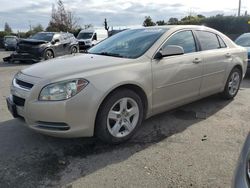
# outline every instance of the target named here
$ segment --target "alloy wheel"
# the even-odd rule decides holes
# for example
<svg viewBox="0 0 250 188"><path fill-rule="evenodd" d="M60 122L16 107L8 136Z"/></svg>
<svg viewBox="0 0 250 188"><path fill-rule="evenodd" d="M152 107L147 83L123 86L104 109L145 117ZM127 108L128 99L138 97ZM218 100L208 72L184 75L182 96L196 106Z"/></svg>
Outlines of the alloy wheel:
<svg viewBox="0 0 250 188"><path fill-rule="evenodd" d="M228 86L228 90L230 95L232 96L236 94L238 90L240 82L240 76L238 72L233 72L230 78Z"/></svg>
<svg viewBox="0 0 250 188"><path fill-rule="evenodd" d="M112 106L108 114L107 120L107 124L108 130L112 136L119 138L121 138L126 136L130 134L135 128L138 122L139 118L139 109L138 105L134 99L126 97L119 100Z"/></svg>

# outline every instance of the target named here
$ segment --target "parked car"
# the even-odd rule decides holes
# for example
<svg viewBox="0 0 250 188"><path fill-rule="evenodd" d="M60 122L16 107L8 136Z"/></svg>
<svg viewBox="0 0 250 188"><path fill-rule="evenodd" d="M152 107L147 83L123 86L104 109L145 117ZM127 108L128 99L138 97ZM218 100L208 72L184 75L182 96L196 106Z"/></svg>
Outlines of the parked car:
<svg viewBox="0 0 250 188"><path fill-rule="evenodd" d="M87 54L81 54L71 57L60 58L37 64L23 70L15 75L11 89L11 95L7 99L8 108L14 117L23 117L27 125L32 129L48 135L62 137L89 137L95 135L106 142L113 143L123 142L130 138L142 123L144 119L154 115L177 107L219 92L226 99L231 99L235 97L239 89L241 81L245 74L247 66L247 53L246 49L237 45L223 34L215 30L201 26L166 26L164 27L150 27L127 30L119 33L101 42L89 50Z"/></svg>
<svg viewBox="0 0 250 188"><path fill-rule="evenodd" d="M77 38L79 42L79 46L80 50L85 50L95 45L101 41L107 38L108 36L108 34L106 30L102 29L86 29L81 31L80 31L77 37Z"/></svg>
<svg viewBox="0 0 250 188"><path fill-rule="evenodd" d="M15 36L5 36L3 41L4 45L4 49L7 50L16 50L17 42L18 42L18 38Z"/></svg>
<svg viewBox="0 0 250 188"><path fill-rule="evenodd" d="M250 66L250 33L245 33L241 35L235 40L235 43L246 48L248 52L248 67L247 67L249 70Z"/></svg>
<svg viewBox="0 0 250 188"><path fill-rule="evenodd" d="M241 155L240 155L235 173L232 185L232 188L249 188L250 186L250 134L249 134L246 139L245 143L242 149Z"/></svg>
<svg viewBox="0 0 250 188"><path fill-rule="evenodd" d="M76 39L73 34L60 32L61 33L51 32L40 32L36 34L27 39L20 40L17 45L17 47L16 52L11 55L10 58L6 58L3 60L8 61L30 61L37 62L39 61L51 59L60 56L68 54L77 53L79 48L78 43Z"/></svg>

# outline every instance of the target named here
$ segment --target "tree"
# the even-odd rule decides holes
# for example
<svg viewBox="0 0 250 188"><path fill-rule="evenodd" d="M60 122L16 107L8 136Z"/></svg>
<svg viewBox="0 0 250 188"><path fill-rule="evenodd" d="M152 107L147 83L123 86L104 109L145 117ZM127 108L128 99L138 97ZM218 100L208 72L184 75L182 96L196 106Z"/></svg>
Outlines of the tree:
<svg viewBox="0 0 250 188"><path fill-rule="evenodd" d="M158 20L160 21L156 21L156 23L158 26L163 25L167 25L167 23L163 20Z"/></svg>
<svg viewBox="0 0 250 188"><path fill-rule="evenodd" d="M177 25L179 22L178 18L171 17L168 22L169 25Z"/></svg>
<svg viewBox="0 0 250 188"><path fill-rule="evenodd" d="M91 24L86 24L85 26L84 24L84 29L94 28L93 27L93 25Z"/></svg>
<svg viewBox="0 0 250 188"><path fill-rule="evenodd" d="M196 16L201 19L205 19L207 17L203 16L205 15L199 14Z"/></svg>
<svg viewBox="0 0 250 188"><path fill-rule="evenodd" d="M150 16L146 16L144 21L143 24L144 27L153 26L155 26L157 24L153 22L151 17Z"/></svg>
<svg viewBox="0 0 250 188"><path fill-rule="evenodd" d="M32 31L35 33L44 31L43 26L40 24L38 24L32 28Z"/></svg>
<svg viewBox="0 0 250 188"><path fill-rule="evenodd" d="M74 32L74 31L79 29L78 20L75 16L74 12L65 9L65 8L62 0L58 0L57 3L57 9L54 4L52 6L52 10L51 19L47 28L45 29L48 31L55 31L60 32L58 31L70 32Z"/></svg>
<svg viewBox="0 0 250 188"><path fill-rule="evenodd" d="M10 26L7 22L5 22L4 31L7 33L12 33L12 30Z"/></svg>
<svg viewBox="0 0 250 188"><path fill-rule="evenodd" d="M104 23L104 27L107 32L109 31L109 27L107 21L107 19L105 17Z"/></svg>

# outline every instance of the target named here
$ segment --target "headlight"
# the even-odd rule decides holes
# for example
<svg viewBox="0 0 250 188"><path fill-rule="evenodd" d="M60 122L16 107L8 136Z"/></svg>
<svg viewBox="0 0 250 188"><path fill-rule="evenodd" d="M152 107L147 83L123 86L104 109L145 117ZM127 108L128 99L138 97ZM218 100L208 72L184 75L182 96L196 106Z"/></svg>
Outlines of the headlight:
<svg viewBox="0 0 250 188"><path fill-rule="evenodd" d="M84 42L88 45L91 44L91 41L86 41Z"/></svg>
<svg viewBox="0 0 250 188"><path fill-rule="evenodd" d="M46 101L55 101L64 100L68 99L72 97L78 93L84 88L88 85L89 82L87 80L83 79L73 79L75 80L71 80L59 82L48 85L44 87L40 93L39 98L39 100Z"/></svg>

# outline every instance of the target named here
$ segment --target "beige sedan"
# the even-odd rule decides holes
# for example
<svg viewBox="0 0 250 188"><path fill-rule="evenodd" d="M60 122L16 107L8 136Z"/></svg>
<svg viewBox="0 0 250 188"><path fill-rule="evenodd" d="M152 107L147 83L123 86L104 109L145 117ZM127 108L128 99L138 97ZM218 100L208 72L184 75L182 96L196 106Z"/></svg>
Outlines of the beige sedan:
<svg viewBox="0 0 250 188"><path fill-rule="evenodd" d="M11 95L7 99L8 108L14 117L24 119L28 127L44 134L61 137L90 137L95 135L107 143L120 143L130 138L141 124L144 119L156 114L166 111L216 93L220 93L226 99L232 99L236 96L247 67L247 50L238 46L227 37L216 30L201 26L167 26L165 27L152 27L127 30L117 34L105 40L93 47L85 54L58 58L37 64L23 70L15 75L11 88Z"/></svg>

